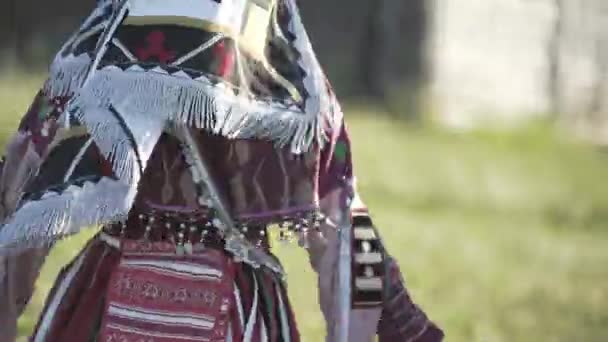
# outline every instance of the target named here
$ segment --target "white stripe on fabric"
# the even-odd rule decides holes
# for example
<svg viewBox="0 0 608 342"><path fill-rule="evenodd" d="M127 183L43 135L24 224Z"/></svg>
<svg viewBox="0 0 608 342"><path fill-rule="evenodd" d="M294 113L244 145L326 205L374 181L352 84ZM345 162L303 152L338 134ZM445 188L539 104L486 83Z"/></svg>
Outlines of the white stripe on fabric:
<svg viewBox="0 0 608 342"><path fill-rule="evenodd" d="M85 32L82 33L77 36L72 45L77 47L79 45L85 40L90 37L98 33L104 29L105 29L106 25L107 25L107 21L103 21Z"/></svg>
<svg viewBox="0 0 608 342"><path fill-rule="evenodd" d="M121 307L112 303L108 309L108 313L113 316L130 319L140 320L163 325L173 325L188 326L198 328L202 328L208 330L214 327L215 320L200 316L197 318L193 315L178 315L162 312L158 312L128 307Z"/></svg>
<svg viewBox="0 0 608 342"><path fill-rule="evenodd" d="M206 42L195 49L186 54L171 64L173 66L178 66L186 62L192 58L196 56L202 52L208 49L215 44L225 37L225 35L220 33L221 34L217 34Z"/></svg>
<svg viewBox="0 0 608 342"><path fill-rule="evenodd" d="M224 1L220 3L213 0L174 0L170 1L162 0L130 0L130 11L125 23L130 24L132 18L145 17L178 17L196 19L206 22L210 22L228 28L234 32L240 32L245 11L247 5L247 1L239 0Z"/></svg>
<svg viewBox="0 0 608 342"><path fill-rule="evenodd" d="M58 63L63 59L63 55L67 48L73 46L73 42L78 38L81 33L82 35L82 30L87 28L89 25L102 16L107 6L106 4L99 4L92 12L89 17L87 17L81 26L80 29L75 32L64 44L56 55L54 59L53 64Z"/></svg>
<svg viewBox="0 0 608 342"><path fill-rule="evenodd" d="M229 325L227 334L226 338L226 342L233 342L233 332L232 327L233 326Z"/></svg>
<svg viewBox="0 0 608 342"><path fill-rule="evenodd" d="M81 268L86 255L88 255L88 250L80 255L68 272L59 286L57 292L55 293L51 302L41 321L40 327L33 341L36 342L44 342L52 321L59 306L76 275Z"/></svg>
<svg viewBox="0 0 608 342"><path fill-rule="evenodd" d="M281 324L282 333L284 342L291 342L291 332L289 320L287 316L286 309L282 294L280 289L280 285L276 285L275 290L276 288L276 293L278 298L280 314Z"/></svg>
<svg viewBox="0 0 608 342"><path fill-rule="evenodd" d="M93 138L92 137L87 140L73 160L69 168L64 177L64 182L68 182L69 179L72 175L78 165L81 161L84 155L89 148L93 142Z"/></svg>
<svg viewBox="0 0 608 342"><path fill-rule="evenodd" d="M131 52L119 39L115 38L114 37L111 41L113 45L114 45L121 50L121 51L131 62L135 62L139 61L137 59Z"/></svg>
<svg viewBox="0 0 608 342"><path fill-rule="evenodd" d="M357 289L365 291L376 290L382 290L383 286L383 281L381 277L373 277L371 278L356 278L355 281L355 285Z"/></svg>
<svg viewBox="0 0 608 342"><path fill-rule="evenodd" d="M382 261L382 254L380 253L357 253L359 254L355 254L355 262L359 264L374 264L381 263Z"/></svg>
<svg viewBox="0 0 608 342"><path fill-rule="evenodd" d="M245 331L243 342L251 342L253 339L253 334L254 328L256 324L258 312L258 304L259 296L258 292L259 292L257 279L254 275L254 297L252 306ZM288 340L284 342L289 342Z"/></svg>
<svg viewBox="0 0 608 342"><path fill-rule="evenodd" d="M215 321L215 317L204 314L199 314L188 312L177 313L173 311L155 310L148 309L131 306L115 303L110 305L125 310L138 312L143 313L151 313L169 317L192 317L203 320L211 321Z"/></svg>
<svg viewBox="0 0 608 342"><path fill-rule="evenodd" d="M143 268L148 267L153 267L178 273L183 273L188 275L201 276L222 277L224 272L200 264L183 262L152 260L140 260L126 259L121 262L121 266L132 267L132 268L139 267Z"/></svg>
<svg viewBox="0 0 608 342"><path fill-rule="evenodd" d="M260 342L268 342L268 340L267 327L263 315L261 318L261 327L260 338Z"/></svg>
<svg viewBox="0 0 608 342"><path fill-rule="evenodd" d="M239 319L241 329L244 330L245 323L245 319L242 301L240 294L240 291L238 287L235 282L234 287L234 293Z"/></svg>
<svg viewBox="0 0 608 342"><path fill-rule="evenodd" d="M221 278L213 276L203 275L198 275L185 272L177 272L172 270L168 270L164 268L152 266L143 267L137 266L122 266L125 268L143 271L153 273L159 275L167 275L184 280L203 280L217 283L221 282ZM169 255L174 256L175 254Z"/></svg>
<svg viewBox="0 0 608 342"><path fill-rule="evenodd" d="M99 236L99 239L104 242L109 246L116 249L120 249L120 240L117 238L111 236L106 233L102 232Z"/></svg>
<svg viewBox="0 0 608 342"><path fill-rule="evenodd" d="M143 335L148 336L174 340L174 339L194 341L208 342L212 340L202 337L190 335L172 334L159 332L157 331L144 330L117 324L107 324L107 327L113 329L125 332Z"/></svg>
<svg viewBox="0 0 608 342"><path fill-rule="evenodd" d="M123 0L117 13L115 17L109 22L109 26L105 27L100 38L99 45L99 50L95 54L90 66L87 74L82 82L81 87L85 87L97 70L97 68L108 47L108 42L110 41L118 27L124 18L128 10L128 0Z"/></svg>

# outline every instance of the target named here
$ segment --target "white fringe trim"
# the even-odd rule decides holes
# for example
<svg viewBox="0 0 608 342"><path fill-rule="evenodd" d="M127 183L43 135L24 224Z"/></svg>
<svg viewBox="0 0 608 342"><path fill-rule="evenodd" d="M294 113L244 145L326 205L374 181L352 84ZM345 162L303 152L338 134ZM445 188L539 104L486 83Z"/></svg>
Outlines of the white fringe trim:
<svg viewBox="0 0 608 342"><path fill-rule="evenodd" d="M96 108L86 112L78 112L73 116L84 125L96 144L100 151L112 165L112 169L117 177L126 184L133 184L138 173L137 171L138 167L137 157L133 149L133 145L112 113L107 110Z"/></svg>
<svg viewBox="0 0 608 342"><path fill-rule="evenodd" d="M293 153L299 154L308 150L313 143L323 144L327 139L327 130L335 127L336 122L341 121L342 114L334 95L328 87L324 73L315 55L295 3L291 0L286 0L291 14L290 30L296 37L294 45L302 57L298 62L305 71L304 85L310 97L306 101L304 113L296 107L289 108L277 103L269 103L237 95L229 88L221 84L213 85L205 76L193 81L182 72L171 75L159 68L146 72L135 67L125 72L116 67L107 67L96 72L90 80L90 85L79 91L93 62L88 54L57 59L51 67L50 77L45 87L45 92L49 97L66 96L77 93L68 110L75 108L79 111L102 110L112 105L130 116L132 112L146 112L149 120L164 120L187 124L194 127L204 129L229 138L259 138L273 140L280 146L289 145Z"/></svg>
<svg viewBox="0 0 608 342"><path fill-rule="evenodd" d="M55 241L79 232L85 227L91 227L124 219L132 206L135 192L127 185L108 178L103 178L97 183L86 182L82 187L72 186L61 194L49 193L38 200L25 203L0 229L0 255L16 254L28 248L47 246Z"/></svg>
<svg viewBox="0 0 608 342"><path fill-rule="evenodd" d="M152 153L165 127L165 122L161 120L152 120L144 113L132 112L128 115L123 115L117 107L114 114L108 108L97 107L86 110L78 110L73 113L74 117L85 127L95 142L100 151L112 165L115 175L127 185L137 185ZM120 123L115 114L121 116L124 126ZM140 162L142 167L140 171Z"/></svg>
<svg viewBox="0 0 608 342"><path fill-rule="evenodd" d="M205 78L194 80L168 74L160 68L145 72L134 69L123 71L116 67L106 67L95 74L88 85L76 95L67 109L72 112L85 112L108 108L112 106L129 116L133 113L146 113L146 120L156 120L178 124L184 124L209 131L230 138L263 138L275 141L281 146L290 145L292 151L298 154L306 151L315 141L321 143L322 134L321 113L304 113L296 107L291 108L278 104L259 101L234 94L232 90L219 84L215 85Z"/></svg>
<svg viewBox="0 0 608 342"><path fill-rule="evenodd" d="M322 115L331 115L330 96L334 96L329 91L326 78L321 66L314 52L306 30L302 22L298 7L294 0L286 0L285 2L291 14L291 20L289 24L289 28L291 32L295 37L294 46L301 56L299 63L306 73L304 80L304 85L310 97L306 100L306 109L307 113L322 113Z"/></svg>
<svg viewBox="0 0 608 342"><path fill-rule="evenodd" d="M252 307L250 311L249 317L247 321L247 326L246 324L243 340L243 342L252 342L253 338L254 331L257 321L257 317L259 313L258 311L259 291L258 281L256 276L253 277L254 281L254 295Z"/></svg>
<svg viewBox="0 0 608 342"><path fill-rule="evenodd" d="M70 95L80 88L90 66L92 61L88 54L84 53L78 56L70 55L64 58L58 59L51 65L49 78L44 87L44 91L48 98L52 98Z"/></svg>
<svg viewBox="0 0 608 342"><path fill-rule="evenodd" d="M90 31L90 25L97 19L103 16L106 10L108 10L108 5L111 5L111 0L98 1L97 6L91 13L83 22L78 30L74 32L71 36L64 44L56 55L53 61L53 64L59 63L64 59L63 55L67 49L74 48L74 43L84 34ZM89 30L86 29L89 28Z"/></svg>

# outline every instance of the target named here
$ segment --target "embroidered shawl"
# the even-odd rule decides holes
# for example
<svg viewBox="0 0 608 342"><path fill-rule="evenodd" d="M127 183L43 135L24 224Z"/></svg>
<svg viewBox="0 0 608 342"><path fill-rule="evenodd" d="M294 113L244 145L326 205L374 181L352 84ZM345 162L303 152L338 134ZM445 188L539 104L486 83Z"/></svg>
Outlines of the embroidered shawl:
<svg viewBox="0 0 608 342"><path fill-rule="evenodd" d="M317 166L309 170L319 169L321 147L341 125L341 110L315 56L294 0L176 0L171 2L154 0L102 0L73 36L65 43L51 65L50 76L36 102L28 119L50 131L43 135L47 145L34 181L20 193L18 209L0 228L0 254L34 246L46 245L57 239L76 233L85 227L123 220L134 204L152 153L162 136L180 131L201 131L234 141L259 141L273 144L281 157L296 166L301 161L316 161ZM298 200L300 205L318 207L318 180L314 171L301 174L287 172L299 182L304 176L309 190L308 200ZM196 147L182 141L185 150ZM251 208L244 206L243 213Z"/></svg>

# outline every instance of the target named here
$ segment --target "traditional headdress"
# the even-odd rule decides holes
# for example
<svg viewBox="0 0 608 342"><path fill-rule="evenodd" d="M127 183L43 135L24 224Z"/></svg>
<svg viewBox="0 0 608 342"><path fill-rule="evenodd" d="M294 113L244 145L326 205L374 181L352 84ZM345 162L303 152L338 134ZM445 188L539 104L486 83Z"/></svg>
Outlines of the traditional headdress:
<svg viewBox="0 0 608 342"><path fill-rule="evenodd" d="M319 149L334 126L340 124L342 114L312 48L294 0L102 0L76 33L63 46L51 67L51 75L43 91L49 99L70 98L59 119L68 130L84 126L88 135L76 151L84 152L93 144L111 165L112 174L72 181L70 176L80 161L82 153L75 153L65 176L65 186L57 191L26 197L19 209L0 230L0 247L35 245L77 232L84 226L96 225L124 218L132 206L139 182L154 147L163 133L191 128L200 129L231 139L268 139L280 147L289 149L295 156ZM42 218L44 226L31 225L31 217Z"/></svg>

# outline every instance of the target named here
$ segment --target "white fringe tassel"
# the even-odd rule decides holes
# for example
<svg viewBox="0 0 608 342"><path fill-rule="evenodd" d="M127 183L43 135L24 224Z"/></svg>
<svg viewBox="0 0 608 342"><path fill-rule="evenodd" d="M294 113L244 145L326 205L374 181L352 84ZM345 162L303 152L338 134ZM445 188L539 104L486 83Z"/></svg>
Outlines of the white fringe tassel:
<svg viewBox="0 0 608 342"><path fill-rule="evenodd" d="M126 184L133 184L136 180L138 163L131 142L120 125L111 112L100 108L96 108L85 112L78 112L74 113L74 117L84 125L96 144L100 151L112 165L115 175Z"/></svg>
<svg viewBox="0 0 608 342"><path fill-rule="evenodd" d="M86 182L82 187L72 186L61 194L49 193L38 200L25 203L0 229L0 255L17 254L28 248L47 246L57 240L78 233L82 228L95 226L124 219L131 208L134 197L133 188L123 183L107 178L103 178L97 183Z"/></svg>
<svg viewBox="0 0 608 342"><path fill-rule="evenodd" d="M93 111L108 108L112 106L129 116L133 113L146 113L146 120L154 120L183 124L210 131L228 138L261 138L276 141L279 146L290 145L293 152L299 154L304 152L315 142L322 143L320 112L304 113L296 107L290 108L279 104L259 101L234 94L231 90L220 85L214 85L204 78L194 80L167 74L155 70L147 71L123 71L115 67L107 67L97 72L86 87L75 96L68 108L72 113Z"/></svg>
<svg viewBox="0 0 608 342"><path fill-rule="evenodd" d="M88 54L84 53L78 56L70 55L64 58L58 59L51 65L49 78L44 88L45 94L50 98L70 95L79 89L86 75L92 61Z"/></svg>
<svg viewBox="0 0 608 342"><path fill-rule="evenodd" d="M80 123L84 125L96 144L100 151L112 165L115 175L127 185L137 185L150 157L165 127L165 120L153 120L141 113L135 112L125 115L116 107L114 114L108 109L100 107L93 107L87 110L78 110L72 113ZM115 114L121 116L124 126L120 123ZM126 133L131 132L131 137ZM140 162L142 167L140 171Z"/></svg>
<svg viewBox="0 0 608 342"><path fill-rule="evenodd" d="M294 44L295 49L299 52L301 57L298 62L306 73L304 80L304 85L310 97L306 100L306 109L307 113L312 113L316 112L321 113L322 117L329 119L328 125L342 118L342 114L340 107L336 108L331 102L336 101L335 96L329 87L326 76L315 54L311 43L301 18L298 7L294 0L286 0L285 2L291 15L291 19L289 23L289 29L295 37ZM319 130L318 134L325 135L325 130Z"/></svg>

